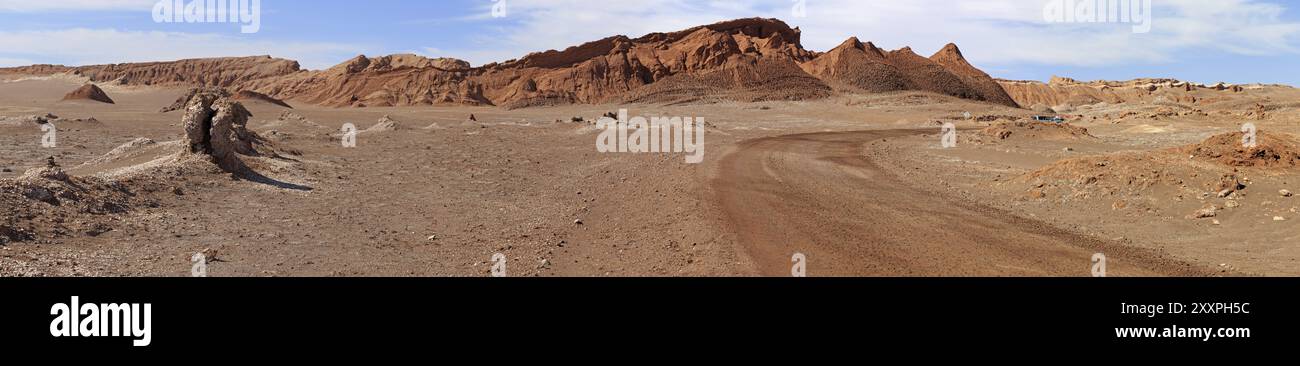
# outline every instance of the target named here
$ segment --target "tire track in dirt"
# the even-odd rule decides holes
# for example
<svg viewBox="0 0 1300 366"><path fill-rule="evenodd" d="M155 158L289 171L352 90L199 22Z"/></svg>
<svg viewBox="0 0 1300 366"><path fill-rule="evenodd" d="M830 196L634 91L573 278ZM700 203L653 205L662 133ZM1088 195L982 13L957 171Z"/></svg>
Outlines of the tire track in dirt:
<svg viewBox="0 0 1300 366"><path fill-rule="evenodd" d="M919 130L884 130L872 131L803 134L764 138L743 142L721 161L717 178L712 183L723 218L763 276L789 276L793 253L804 253L809 276L1091 276L1093 253L1106 254L1108 275L1114 276L1203 276L1212 273L1206 269L1169 258L1156 251L1123 245L1069 232L995 208L949 199L908 183L882 170L864 154L864 146L871 141L927 133Z"/></svg>

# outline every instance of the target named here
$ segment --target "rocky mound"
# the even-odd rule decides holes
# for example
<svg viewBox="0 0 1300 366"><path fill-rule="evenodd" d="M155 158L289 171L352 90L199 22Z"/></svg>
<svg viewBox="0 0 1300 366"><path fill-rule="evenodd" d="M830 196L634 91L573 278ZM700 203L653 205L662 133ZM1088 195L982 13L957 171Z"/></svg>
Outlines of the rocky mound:
<svg viewBox="0 0 1300 366"><path fill-rule="evenodd" d="M93 177L72 177L56 166L51 166L31 169L17 179L0 179L0 245L12 242L21 242L46 237L78 235L96 236L112 230L115 216L125 213L132 207L149 204L150 201L134 192L125 184Z"/></svg>
<svg viewBox="0 0 1300 366"><path fill-rule="evenodd" d="M981 141L998 141L1014 139L1027 139L1061 141L1069 141L1089 139L1096 139L1086 128L1074 126L1068 123L1055 123L1032 121L1017 121L1013 122L998 122L980 131L978 136L982 137Z"/></svg>
<svg viewBox="0 0 1300 366"><path fill-rule="evenodd" d="M1217 200L1236 199L1238 192L1247 188L1235 170L1224 166L1191 163L1173 149L1152 152L1124 153L1105 156L1092 156L1062 160L1004 183L1004 187L1020 192L1022 200L1054 204L1063 204L1075 209L1102 212L1123 212L1137 214L1151 214L1181 217L1190 212L1201 210L1208 204Z"/></svg>
<svg viewBox="0 0 1300 366"><path fill-rule="evenodd" d="M99 87L93 84L87 84L65 95L63 99L65 101L78 100L87 100L110 104L115 104L115 102Z"/></svg>
<svg viewBox="0 0 1300 366"><path fill-rule="evenodd" d="M886 62L886 53L871 43L862 43L855 36L830 51L803 65L807 72L840 87L852 88L872 92L881 92L907 90L906 76L894 66Z"/></svg>
<svg viewBox="0 0 1300 366"><path fill-rule="evenodd" d="M361 132L379 132L394 131L400 129L401 127L400 123L389 116L385 115L379 119L375 125L374 125Z"/></svg>
<svg viewBox="0 0 1300 366"><path fill-rule="evenodd" d="M325 127L299 114L286 110L281 113L276 120L264 125L267 127L298 126L316 128L323 128Z"/></svg>
<svg viewBox="0 0 1300 366"><path fill-rule="evenodd" d="M1015 103L993 79L967 62L956 45L950 44L928 59L915 54L910 48L893 51L883 51L870 42L864 44L856 38L851 38L839 46L803 65L807 72L842 88L871 92L914 90L927 91L964 98L986 101L1016 107Z"/></svg>
<svg viewBox="0 0 1300 366"><path fill-rule="evenodd" d="M459 71L468 70L472 67L467 61L449 58L429 58L412 54L396 54L374 58L367 58L363 54L332 68L331 71L353 74L364 72L380 72L412 68L416 69L433 68L449 71Z"/></svg>
<svg viewBox="0 0 1300 366"><path fill-rule="evenodd" d="M1137 209L1154 213L1167 210L1180 217L1189 212L1187 218L1196 219L1213 217L1222 209L1230 209L1241 205L1247 190L1270 195L1272 191L1261 187L1285 187L1285 179L1273 179L1278 175L1268 169L1294 169L1300 158L1300 144L1296 138L1289 135L1260 133L1257 147L1253 148L1242 147L1242 133L1229 133L1211 137L1203 142L1187 146L1158 150L1066 159L1021 176L1009 182L1015 189L1024 189L1024 199L1066 203L1076 201L1088 205L1104 205L1113 210ZM1283 191L1282 197L1290 197L1289 191ZM1255 174L1254 181L1245 176Z"/></svg>
<svg viewBox="0 0 1300 366"><path fill-rule="evenodd" d="M68 73L89 78L94 83L113 83L121 85L156 86L204 86L243 89L237 87L256 80L260 80L303 72L296 61L272 58L268 56L256 56L252 57L241 57L194 59L166 62L134 63L77 67L68 69Z"/></svg>
<svg viewBox="0 0 1300 366"><path fill-rule="evenodd" d="M1011 97L994 78L970 64L965 58L957 45L950 43L929 58L933 61L942 66L945 70L959 78L968 87L976 92L970 99L982 100L994 103L1016 107L1021 105Z"/></svg>
<svg viewBox="0 0 1300 366"><path fill-rule="evenodd" d="M1222 134L1211 137L1201 143L1185 147L1180 150L1196 159L1204 159L1228 166L1235 167L1294 168L1300 165L1300 141L1295 136L1288 134L1278 134L1259 131L1256 135L1255 145L1251 147L1246 147L1244 133L1239 132Z"/></svg>
<svg viewBox="0 0 1300 366"><path fill-rule="evenodd" d="M1113 104L1164 101L1189 104L1202 100L1241 93L1245 91L1243 87L1224 84L1206 85L1171 79L1138 79L1126 81L1100 81L1084 82L1062 77L1053 77L1049 82L1000 80L997 81L1010 97L1022 106L1073 107L1103 103Z"/></svg>
<svg viewBox="0 0 1300 366"><path fill-rule="evenodd" d="M520 59L474 67L461 60L425 58L417 55L360 56L324 71L303 71L296 62L265 57L226 58L68 68L57 66L0 69L0 73L69 73L89 77L92 81L136 85L187 85L253 91L270 97L336 107L410 106L447 104L464 105L492 105L510 108L581 103L611 103L622 102L669 103L720 100L756 101L821 99L834 93L829 83L853 93L907 90L926 91L1014 106L1014 101L990 77L967 63L957 48L951 45L929 59L905 49L888 53L852 40L825 55L803 49L800 31L779 20L752 18L717 23L670 33L655 33L636 38L616 36L565 49L530 54Z"/></svg>

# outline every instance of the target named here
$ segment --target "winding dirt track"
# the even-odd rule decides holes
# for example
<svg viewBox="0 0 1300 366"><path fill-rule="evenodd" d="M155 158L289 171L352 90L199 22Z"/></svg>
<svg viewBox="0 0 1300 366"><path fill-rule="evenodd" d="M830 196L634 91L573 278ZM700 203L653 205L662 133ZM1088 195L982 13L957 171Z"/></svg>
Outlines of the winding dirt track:
<svg viewBox="0 0 1300 366"><path fill-rule="evenodd" d="M745 141L721 161L718 178L712 181L724 216L763 276L790 276L793 252L807 256L807 274L818 276L1091 276L1092 254L1105 252L1109 276L1206 276L1205 270L1177 261L1160 258L1158 253L1078 235L996 209L949 199L913 186L887 173L867 157L863 149L872 141L924 133L914 129L852 132L801 134Z"/></svg>

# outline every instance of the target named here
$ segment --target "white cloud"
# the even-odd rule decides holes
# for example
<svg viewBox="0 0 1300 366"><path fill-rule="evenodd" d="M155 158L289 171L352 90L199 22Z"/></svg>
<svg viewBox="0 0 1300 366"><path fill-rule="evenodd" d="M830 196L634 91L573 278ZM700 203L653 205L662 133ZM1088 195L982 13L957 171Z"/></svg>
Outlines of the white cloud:
<svg viewBox="0 0 1300 366"><path fill-rule="evenodd" d="M232 35L145 31L121 31L113 29L88 29L80 28L54 31L22 31L14 32L0 31L0 60L19 61L37 56L42 60L71 65L81 65L171 60L191 58L264 55L297 60L306 68L317 69L326 68L364 51L364 46L321 42L288 42L250 39Z"/></svg>
<svg viewBox="0 0 1300 366"><path fill-rule="evenodd" d="M475 35L437 44L398 45L428 55L460 58L479 64L517 58L531 52L563 48L617 34L635 37L654 32L667 32L729 19L755 16L780 18L804 30L804 45L810 49L825 51L853 35L889 49L911 46L922 54L932 52L949 42L957 42L975 64L992 69L1024 65L1079 66L1118 66L1172 62L1200 52L1261 56L1289 56L1300 52L1300 24L1285 17L1286 5L1262 0L1154 0L1157 12L1151 33L1134 35L1126 24L1048 24L1043 21L1044 0L807 0L807 17L794 17L792 0L742 0L726 1L672 0L509 0L506 18L491 18L492 1L482 0L474 12L438 21L463 22ZM367 45L262 40L233 35L95 29L29 30L0 30L0 61L10 63L31 60L72 64L114 63L200 57L266 54L299 60L305 67L324 68L368 50ZM17 12L148 9L157 0L0 0L0 10Z"/></svg>
<svg viewBox="0 0 1300 366"><path fill-rule="evenodd" d="M149 11L158 0L0 0L0 11L25 12L101 10L136 10Z"/></svg>

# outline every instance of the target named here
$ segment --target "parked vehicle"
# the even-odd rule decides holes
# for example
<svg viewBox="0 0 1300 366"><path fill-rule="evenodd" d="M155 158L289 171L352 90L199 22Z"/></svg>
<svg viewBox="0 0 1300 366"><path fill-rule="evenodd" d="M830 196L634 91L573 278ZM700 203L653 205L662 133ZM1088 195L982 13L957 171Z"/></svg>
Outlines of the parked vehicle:
<svg viewBox="0 0 1300 366"><path fill-rule="evenodd" d="M1037 115L1032 117L1034 121L1046 122L1059 123L1064 123L1065 119L1060 116L1045 116Z"/></svg>

